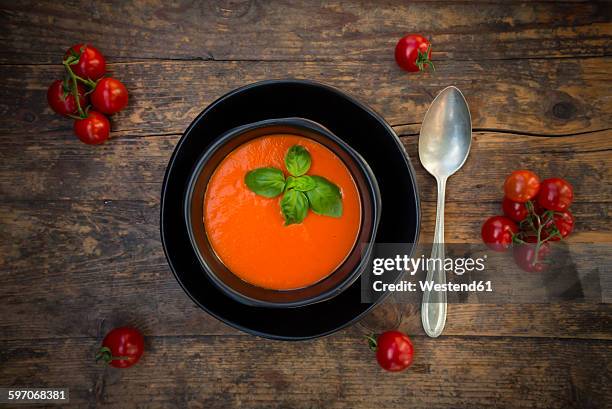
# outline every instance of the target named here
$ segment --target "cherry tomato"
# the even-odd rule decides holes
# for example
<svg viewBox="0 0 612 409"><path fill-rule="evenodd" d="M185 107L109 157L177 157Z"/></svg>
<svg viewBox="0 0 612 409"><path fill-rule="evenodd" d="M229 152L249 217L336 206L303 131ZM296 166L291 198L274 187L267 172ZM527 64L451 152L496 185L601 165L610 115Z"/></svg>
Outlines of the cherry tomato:
<svg viewBox="0 0 612 409"><path fill-rule="evenodd" d="M525 203L515 202L504 196L502 203L502 208L505 215L515 221L519 222L525 219L529 213Z"/></svg>
<svg viewBox="0 0 612 409"><path fill-rule="evenodd" d="M518 225L512 220L503 216L494 216L486 220L481 229L481 235L484 242L487 246L493 250L502 252L507 250L512 244L514 234L518 233Z"/></svg>
<svg viewBox="0 0 612 409"><path fill-rule="evenodd" d="M96 360L102 360L113 367L120 368L127 368L137 363L143 354L144 350L144 339L141 333L136 329L128 327L120 327L112 330L106 335L96 356Z"/></svg>
<svg viewBox="0 0 612 409"><path fill-rule="evenodd" d="M533 172L526 170L518 170L511 173L505 181L504 186L504 190L506 197L513 201L523 203L535 197L540 187L540 182L538 176Z"/></svg>
<svg viewBox="0 0 612 409"><path fill-rule="evenodd" d="M87 144L100 144L104 142L109 138L110 130L110 124L105 115L95 111L89 111L87 118L75 120L74 125L74 131L81 141Z"/></svg>
<svg viewBox="0 0 612 409"><path fill-rule="evenodd" d="M513 257L515 262L523 271L530 272L542 272L547 270L549 261L548 258L551 250L548 242L541 243L538 252L537 261L536 258L536 250L537 246L536 243L531 242L532 240L526 240L529 242L525 244L515 245L513 248ZM536 242L538 238L534 238Z"/></svg>
<svg viewBox="0 0 612 409"><path fill-rule="evenodd" d="M550 238L551 241L557 241L568 236L573 230L575 222L575 220L572 214L569 210L562 212L556 212L553 216L552 221L548 222L543 230L543 238L545 239L550 235L549 232L553 225L553 223L559 233Z"/></svg>
<svg viewBox="0 0 612 409"><path fill-rule="evenodd" d="M537 199L539 204L546 209L560 212L564 211L569 207L573 200L573 189L571 184L565 180L560 178L551 178L543 181Z"/></svg>
<svg viewBox="0 0 612 409"><path fill-rule="evenodd" d="M400 39L397 44L395 50L395 59L398 65L403 69L410 72L424 71L428 65L431 69L435 69L433 64L431 61L431 43L424 37L417 34L409 34Z"/></svg>
<svg viewBox="0 0 612 409"><path fill-rule="evenodd" d="M125 108L128 102L128 92L123 83L114 78L107 77L99 80L91 96L91 100L94 107L99 111L106 114L113 114Z"/></svg>
<svg viewBox="0 0 612 409"><path fill-rule="evenodd" d="M385 332L379 335L375 341L369 337L371 347L375 348L376 352L376 357L379 364L384 370L395 372L404 370L412 364L413 360L414 349L411 341L409 337L401 332L393 330Z"/></svg>
<svg viewBox="0 0 612 409"><path fill-rule="evenodd" d="M56 80L50 86L47 93L48 104L58 114L66 116L71 115L76 115L78 112L77 105L74 96L71 91L70 87L65 87L64 82L60 80ZM80 105L84 109L87 105L87 96L85 95L86 89L80 84L77 85Z"/></svg>
<svg viewBox="0 0 612 409"><path fill-rule="evenodd" d="M106 71L106 64L105 59L101 52L93 46L86 44L76 44L67 50L64 59L66 59L71 56L79 57L79 62L71 66L71 68L75 74L83 78L88 78L92 80L96 80L104 75Z"/></svg>

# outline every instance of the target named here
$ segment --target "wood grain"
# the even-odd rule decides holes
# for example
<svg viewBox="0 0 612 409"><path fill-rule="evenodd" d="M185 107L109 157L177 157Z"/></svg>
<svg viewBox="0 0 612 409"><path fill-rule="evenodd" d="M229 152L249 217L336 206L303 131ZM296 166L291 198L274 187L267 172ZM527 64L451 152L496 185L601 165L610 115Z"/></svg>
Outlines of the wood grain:
<svg viewBox="0 0 612 409"><path fill-rule="evenodd" d="M398 69L394 62L237 62L195 61L133 62L110 65L114 75L125 83L130 93L130 101L126 110L112 117L114 135L160 135L183 132L190 122L211 102L235 88L260 80L280 78L299 78L320 81L340 88L374 108L392 125L410 124L418 126L434 96L449 84L459 87L468 99L474 128L486 130L498 129L543 135L563 135L609 129L612 103L608 97L610 57L581 59L512 60L480 61L450 61L439 64L436 72L411 75ZM50 83L61 75L61 65L0 65L0 82L4 91L0 94L0 112L5 118L0 124L0 135L33 135L66 136L72 133L72 122L53 113L47 105L46 90Z"/></svg>
<svg viewBox="0 0 612 409"><path fill-rule="evenodd" d="M610 96L610 68L612 57L612 3L592 1L375 1L275 2L248 0L111 2L55 1L0 2L0 261L0 386L70 386L71 407L220 408L243 406L254 408L364 408L381 407L444 408L605 408L612 399L609 370L612 353L612 303L496 305L449 304L447 327L441 339L424 338L418 305L386 302L356 325L324 339L299 343L269 342L236 331L201 311L182 291L166 264L159 237L159 197L166 164L184 129L203 108L228 91L251 82L275 78L306 78L335 85L376 109L396 130L413 161L422 200L422 238L433 237L435 194L433 181L417 161L417 136L424 113L437 92L451 83L464 91L472 112L475 138L467 165L448 182L445 237L449 243L479 243L479 227L486 216L500 213L501 183L510 170L529 167L543 177L562 176L574 183L576 198L572 208L578 222L570 243L612 243L609 209L612 200L610 154L612 147L612 100ZM54 115L47 106L45 93L50 82L61 75L60 58L66 47L81 41L92 42L106 54L112 74L126 83L130 93L128 109L112 118L113 140L101 147L84 146L72 134L72 121ZM132 369L118 372L95 365L91 358L104 333L120 324L142 328L147 342L144 360ZM364 334L398 327L412 336L416 351L414 367L400 374L382 373L363 341ZM406 32L422 32L432 39L436 72L414 75L399 71L393 60L393 46Z"/></svg>
<svg viewBox="0 0 612 409"><path fill-rule="evenodd" d="M42 200L142 200L158 203L165 169L179 135L140 138L120 137L107 144L93 148L82 144L72 135L65 133L59 136L42 134L35 138L11 137L0 138L0 194L3 201ZM502 134L490 132L475 133L470 155L463 169L449 180L447 194L451 213L453 202L474 202L474 214L485 210L480 203L499 203L504 179L513 169L526 168L536 171L542 178L555 176L567 178L575 186L576 204L591 204L590 213L609 226L608 203L612 202L612 187L606 182L612 178L612 169L608 166L612 144L612 130L589 134L554 138ZM421 198L424 202L435 202L435 185L431 177L418 162L418 139L415 135L402 138L416 172ZM430 217L432 206L424 206L425 217Z"/></svg>
<svg viewBox="0 0 612 409"><path fill-rule="evenodd" d="M159 204L140 201L77 201L59 200L0 203L0 233L4 239L0 244L0 297L3 301L3 318L0 322L0 339L19 339L94 336L117 325L131 324L154 332L158 335L203 335L236 333L197 308L183 292L169 270L160 243L158 223ZM569 304L554 306L528 305L450 305L449 322L445 335L472 335L545 336L612 339L610 331L612 306L608 304ZM476 209L471 203L449 202L447 209L449 242L464 243L480 243L479 230L484 214L496 214L499 203L489 203ZM601 231L609 227L609 221L601 220L597 215L602 209L593 204L574 206L579 222L576 237L588 237L590 230ZM422 334L419 312L414 305L394 305L390 303L380 310L399 311L403 318L401 326L411 334ZM422 237L433 237L434 203L426 203L424 209ZM375 314L363 323L369 330L397 325L394 319L381 319L380 314Z"/></svg>
<svg viewBox="0 0 612 409"><path fill-rule="evenodd" d="M222 408L244 406L252 408L288 407L295 408L409 407L414 408L448 407L469 409L497 407L526 408L604 408L612 395L607 364L612 348L611 342L544 339L470 338L443 337L435 340L419 337L413 339L417 359L409 371L395 374L383 373L361 336L332 337L302 343L266 342L253 338L225 336L199 337L150 337L146 338L147 351L139 365L123 371L105 369L91 361L99 340L93 337L29 342L0 341L0 383L4 385L70 386L71 407L125 407L135 402L150 408L178 407L185 408Z"/></svg>
<svg viewBox="0 0 612 409"><path fill-rule="evenodd" d="M158 0L145 2L65 3L30 1L4 2L0 16L0 63L46 63L58 61L59 55L72 44L88 40L113 59L276 60L393 61L393 48L400 37L409 32L423 33L432 39L435 60L472 60L599 56L610 55L610 2L567 3L555 4L551 2L435 2L388 0L383 2L351 1L262 2L251 0L221 0L202 2L183 1L170 3Z"/></svg>

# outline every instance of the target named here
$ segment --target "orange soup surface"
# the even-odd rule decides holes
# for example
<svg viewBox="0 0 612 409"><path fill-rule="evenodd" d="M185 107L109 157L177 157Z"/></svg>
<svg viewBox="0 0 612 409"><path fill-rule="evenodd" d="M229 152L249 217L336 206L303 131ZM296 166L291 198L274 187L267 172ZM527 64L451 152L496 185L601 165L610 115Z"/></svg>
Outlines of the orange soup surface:
<svg viewBox="0 0 612 409"><path fill-rule="evenodd" d="M358 190L350 173L344 164L332 151L312 139L294 135L277 134L259 137L240 146L233 151L221 162L209 181L204 200L204 220L206 233L214 251L220 259L232 272L245 281L261 287L280 290L302 288L315 283L332 273L344 260L353 248L360 228L361 216L361 205ZM339 187L342 193L343 213L339 218L316 215L310 210L302 223L285 226L279 203L282 195L275 198L267 198L256 194L247 187L244 180L246 173L259 167L277 167L288 175L284 162L285 155L290 147L297 144L306 147L312 158L312 164L307 174L325 177Z"/></svg>

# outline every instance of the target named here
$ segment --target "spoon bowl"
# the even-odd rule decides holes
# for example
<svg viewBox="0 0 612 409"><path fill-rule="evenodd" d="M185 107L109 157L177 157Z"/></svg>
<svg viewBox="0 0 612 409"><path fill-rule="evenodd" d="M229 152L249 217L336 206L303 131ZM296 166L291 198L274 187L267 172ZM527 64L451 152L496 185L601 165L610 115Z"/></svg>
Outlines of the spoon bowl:
<svg viewBox="0 0 612 409"><path fill-rule="evenodd" d="M462 93L455 86L448 86L433 101L424 118L420 132L419 143L419 156L422 164L427 171L437 178L447 178L453 174L462 167L466 160L471 146L471 119L468 106Z"/></svg>

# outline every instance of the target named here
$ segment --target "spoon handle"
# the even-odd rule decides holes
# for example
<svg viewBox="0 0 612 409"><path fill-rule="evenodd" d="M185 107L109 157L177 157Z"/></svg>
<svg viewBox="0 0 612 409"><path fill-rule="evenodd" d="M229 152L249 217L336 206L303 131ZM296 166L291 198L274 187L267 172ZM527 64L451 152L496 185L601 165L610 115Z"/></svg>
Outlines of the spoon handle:
<svg viewBox="0 0 612 409"><path fill-rule="evenodd" d="M446 284L446 275L443 267L445 255L444 240L444 215L446 179L439 178L437 182L438 193L436 223L431 256L432 261L427 264L433 264L432 268L427 270L426 281L435 284ZM423 294L423 299L421 309L422 324L427 335L431 337L438 337L442 332L445 326L447 310L447 293L444 291L439 291L429 290L426 288Z"/></svg>

